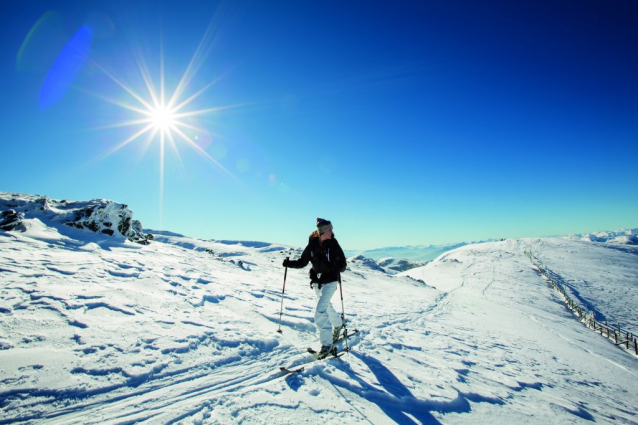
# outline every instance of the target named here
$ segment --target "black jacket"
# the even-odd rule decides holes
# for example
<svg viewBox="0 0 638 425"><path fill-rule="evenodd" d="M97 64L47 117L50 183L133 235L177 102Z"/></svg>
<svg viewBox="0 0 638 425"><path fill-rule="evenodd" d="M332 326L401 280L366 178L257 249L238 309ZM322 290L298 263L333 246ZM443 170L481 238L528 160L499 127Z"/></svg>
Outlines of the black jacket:
<svg viewBox="0 0 638 425"><path fill-rule="evenodd" d="M309 273L312 282L321 284L338 281L340 278L340 273L345 271L347 266L345 256L341 247L335 238L326 240L322 243L319 242L319 237L311 237L299 260L290 260L287 265L292 268L303 268L311 261L312 267Z"/></svg>

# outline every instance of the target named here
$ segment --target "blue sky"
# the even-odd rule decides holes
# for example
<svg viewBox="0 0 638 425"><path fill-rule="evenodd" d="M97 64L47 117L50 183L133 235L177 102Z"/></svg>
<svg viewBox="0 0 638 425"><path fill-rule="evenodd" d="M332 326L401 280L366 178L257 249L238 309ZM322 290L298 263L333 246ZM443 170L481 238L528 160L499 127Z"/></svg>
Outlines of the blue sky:
<svg viewBox="0 0 638 425"><path fill-rule="evenodd" d="M146 228L170 230L201 238L261 240L303 246L318 216L332 220L343 247L353 249L576 233L638 227L638 177L635 170L638 136L638 6L635 1L445 1L337 1L203 2L33 1L3 1L0 25L1 149L0 190L41 194L60 199L106 198L127 204ZM114 126L143 116L121 105L144 109L131 93L151 102L139 66L143 63L158 94L162 65L167 99L185 73L189 78L178 104L213 83L179 111L219 110L184 118L183 131L197 147L175 135L176 152L165 139L162 161L160 136L150 140L145 135L112 152L146 125Z"/></svg>

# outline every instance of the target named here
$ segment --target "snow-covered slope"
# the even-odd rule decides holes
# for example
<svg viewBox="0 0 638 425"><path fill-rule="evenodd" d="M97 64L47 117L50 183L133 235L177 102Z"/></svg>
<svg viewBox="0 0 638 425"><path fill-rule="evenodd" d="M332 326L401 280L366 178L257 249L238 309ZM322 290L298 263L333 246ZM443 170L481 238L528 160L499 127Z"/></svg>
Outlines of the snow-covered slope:
<svg viewBox="0 0 638 425"><path fill-rule="evenodd" d="M282 258L300 255L300 249L265 243L199 240L167 232L153 232L157 238L146 246L85 231L61 234L55 222L34 224L27 219L23 230L0 231L0 423L19 421L67 423L368 423L570 423L583 421L636 423L638 391L638 359L578 323L522 252L528 248L578 290L580 295L607 317L614 318L636 306L637 248L610 249L591 242L551 239L516 240L467 246L448 253L424 267L393 276L371 268L361 259L352 262L343 277L344 303L349 324L361 330L349 355L309 365L298 375L282 376L278 367L301 365L308 359L304 348L317 345L313 321L314 295L308 286L307 270L288 270L283 313L282 334L277 333L284 272ZM339 294L332 301L341 310ZM636 328L627 315L627 326Z"/></svg>

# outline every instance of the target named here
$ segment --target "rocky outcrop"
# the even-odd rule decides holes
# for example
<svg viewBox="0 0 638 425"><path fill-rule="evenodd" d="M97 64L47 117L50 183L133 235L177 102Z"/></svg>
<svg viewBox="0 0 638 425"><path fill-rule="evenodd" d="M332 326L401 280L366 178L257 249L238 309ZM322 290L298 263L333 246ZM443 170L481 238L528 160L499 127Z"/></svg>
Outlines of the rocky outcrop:
<svg viewBox="0 0 638 425"><path fill-rule="evenodd" d="M103 199L95 199L88 201L79 201L57 200L42 196L0 192L0 229L7 231L17 229L25 219L37 218L49 225L55 226L60 224L84 230L116 237L123 237L140 244L148 244L154 237L149 234L144 234L142 224L137 220L133 220L133 214L127 205Z"/></svg>
<svg viewBox="0 0 638 425"><path fill-rule="evenodd" d="M22 225L22 221L24 218L24 213L18 212L12 209L0 212L0 230L9 231L13 230L18 227Z"/></svg>
<svg viewBox="0 0 638 425"><path fill-rule="evenodd" d="M141 223L137 220L132 220L132 213L127 205L116 203L112 201L95 199L86 203L73 203L71 207L79 207L74 209L74 213L71 219L64 222L64 224L81 229L87 229L112 236L118 234L123 236L134 242L144 244L148 244L153 239L153 235L144 234Z"/></svg>

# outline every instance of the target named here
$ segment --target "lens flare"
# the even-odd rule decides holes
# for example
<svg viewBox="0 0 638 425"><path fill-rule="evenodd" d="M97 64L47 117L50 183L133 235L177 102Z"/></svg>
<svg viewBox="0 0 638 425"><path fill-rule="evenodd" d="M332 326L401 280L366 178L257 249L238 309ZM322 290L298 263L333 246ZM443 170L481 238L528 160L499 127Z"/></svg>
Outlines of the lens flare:
<svg viewBox="0 0 638 425"><path fill-rule="evenodd" d="M93 34L91 29L85 26L78 30L61 51L46 77L40 91L39 100L40 111L46 109L61 100L87 61L92 42Z"/></svg>
<svg viewBox="0 0 638 425"><path fill-rule="evenodd" d="M53 11L49 11L44 14L33 26L28 33L22 43L16 58L16 71L20 73L46 73L55 61L58 54L69 40L64 34L64 27L62 18L60 14Z"/></svg>

